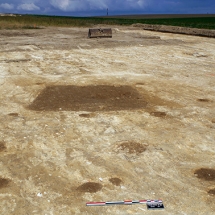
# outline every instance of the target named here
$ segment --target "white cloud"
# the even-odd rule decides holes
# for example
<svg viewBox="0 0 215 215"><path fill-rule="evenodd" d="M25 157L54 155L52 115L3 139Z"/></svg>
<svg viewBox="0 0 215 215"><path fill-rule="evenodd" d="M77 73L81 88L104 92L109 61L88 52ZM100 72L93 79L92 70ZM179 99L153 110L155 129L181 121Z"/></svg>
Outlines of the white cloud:
<svg viewBox="0 0 215 215"><path fill-rule="evenodd" d="M40 8L33 3L24 3L26 4L22 4L17 7L18 10L31 11L40 10Z"/></svg>
<svg viewBox="0 0 215 215"><path fill-rule="evenodd" d="M56 0L51 0L50 3L50 4L56 8L61 10L64 11L79 11L84 9L85 11L86 7L84 3L83 5L83 1L77 1L79 0L75 1L77 0L71 2L70 0L60 0L62 1Z"/></svg>
<svg viewBox="0 0 215 215"><path fill-rule="evenodd" d="M121 10L126 9L128 10L132 8L135 9L141 9L145 8L147 0L101 0L50 0L50 4L56 8L61 10L64 11L79 11L98 10L102 10L108 8L112 9L113 10Z"/></svg>
<svg viewBox="0 0 215 215"><path fill-rule="evenodd" d="M105 0L101 1L103 0L98 1L96 0L60 0L62 1L56 0L51 0L50 2L52 6L59 9L63 11L86 11L92 9L103 9L107 7L105 1Z"/></svg>
<svg viewBox="0 0 215 215"><path fill-rule="evenodd" d="M2 8L8 10L14 9L14 5L13 4L3 3L1 5L0 3L0 8Z"/></svg>
<svg viewBox="0 0 215 215"><path fill-rule="evenodd" d="M141 7L142 8L147 6L147 2L144 0L138 0L137 3L137 5Z"/></svg>

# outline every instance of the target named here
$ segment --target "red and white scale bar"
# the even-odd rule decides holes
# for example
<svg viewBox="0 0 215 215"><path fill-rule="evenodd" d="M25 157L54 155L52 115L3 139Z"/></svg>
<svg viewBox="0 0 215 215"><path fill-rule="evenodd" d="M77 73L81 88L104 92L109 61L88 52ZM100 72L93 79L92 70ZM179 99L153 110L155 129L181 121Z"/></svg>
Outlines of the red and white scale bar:
<svg viewBox="0 0 215 215"><path fill-rule="evenodd" d="M131 200L128 200L124 201L119 201L113 202L115 201L109 202L88 202L87 201L86 206L99 206L114 205L124 205L139 204L155 203L163 203L162 200L137 200L133 201Z"/></svg>

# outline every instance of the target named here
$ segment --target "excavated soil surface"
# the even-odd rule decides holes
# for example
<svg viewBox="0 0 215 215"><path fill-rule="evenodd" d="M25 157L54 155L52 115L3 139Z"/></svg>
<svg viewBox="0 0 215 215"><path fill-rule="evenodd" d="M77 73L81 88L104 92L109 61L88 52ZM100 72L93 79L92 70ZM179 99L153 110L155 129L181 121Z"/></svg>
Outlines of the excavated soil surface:
<svg viewBox="0 0 215 215"><path fill-rule="evenodd" d="M36 215L40 214L55 215L81 214L106 215L152 214L169 215L177 214L196 215L213 215L215 210L214 200L215 178L215 86L215 40L211 38L150 31L146 31L141 27L133 27L112 26L113 38L87 39L88 28L49 28L25 30L0 30L0 184L0 214L8 215L27 214ZM121 200L131 200L154 199L162 199L165 207L164 211L149 211L145 204L121 205L111 205L104 207L86 206L87 202L123 201ZM99 25L94 28L109 27Z"/></svg>

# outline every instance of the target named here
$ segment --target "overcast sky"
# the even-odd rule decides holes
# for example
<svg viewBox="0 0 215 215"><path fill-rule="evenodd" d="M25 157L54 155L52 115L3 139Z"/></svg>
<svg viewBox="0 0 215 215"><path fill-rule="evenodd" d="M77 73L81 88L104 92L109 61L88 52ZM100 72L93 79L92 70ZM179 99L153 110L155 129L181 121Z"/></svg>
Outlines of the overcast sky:
<svg viewBox="0 0 215 215"><path fill-rule="evenodd" d="M143 14L170 13L174 14L199 13L211 13L215 14L215 0L0 0L0 13L8 13L31 14L37 14L58 15L81 16L106 15L107 7L109 10L109 15L120 14Z"/></svg>

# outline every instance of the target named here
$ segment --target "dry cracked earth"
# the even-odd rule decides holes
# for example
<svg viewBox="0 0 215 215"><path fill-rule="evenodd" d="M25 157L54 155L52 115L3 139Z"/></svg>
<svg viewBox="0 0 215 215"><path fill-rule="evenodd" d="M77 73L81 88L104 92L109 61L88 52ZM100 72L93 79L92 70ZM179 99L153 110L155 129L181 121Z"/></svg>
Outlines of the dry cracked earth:
<svg viewBox="0 0 215 215"><path fill-rule="evenodd" d="M119 215L132 214L158 214L162 215L183 214L193 215L200 214L210 215L215 213L214 195L215 191L215 40L211 38L152 32L133 27L112 26L113 38L87 39L88 28L47 28L32 30L0 30L0 196L0 214L58 215L79 214L115 214ZM106 206L102 207L86 206L87 201L116 201L129 199L133 200L150 199L162 199L165 207L164 211L149 211L144 204Z"/></svg>

